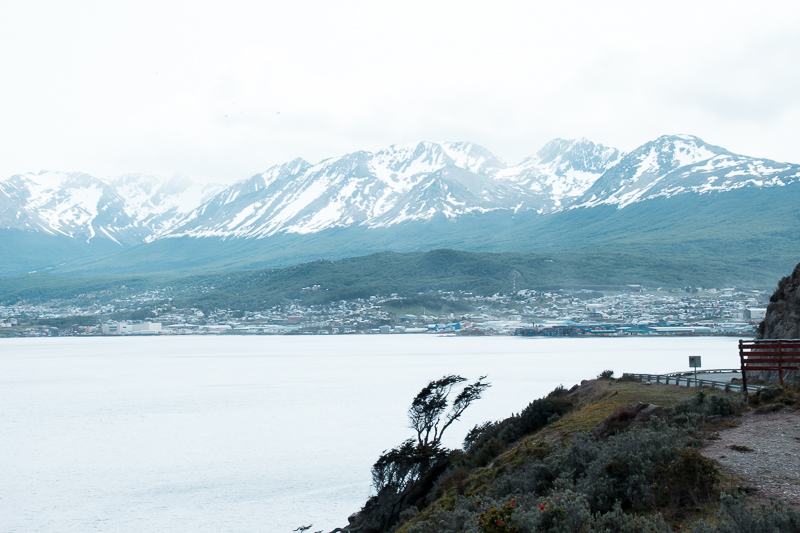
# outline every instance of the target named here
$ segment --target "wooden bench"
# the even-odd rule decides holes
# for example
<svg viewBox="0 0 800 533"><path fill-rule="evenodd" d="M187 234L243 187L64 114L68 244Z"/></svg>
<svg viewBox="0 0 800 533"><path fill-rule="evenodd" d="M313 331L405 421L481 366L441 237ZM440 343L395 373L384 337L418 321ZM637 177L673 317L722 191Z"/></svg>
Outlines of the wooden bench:
<svg viewBox="0 0 800 533"><path fill-rule="evenodd" d="M750 370L761 371L778 371L780 386L784 385L783 370L800 370L800 339L782 339L772 340L765 340L739 341L739 349L743 386L746 395L747 390L746 371Z"/></svg>

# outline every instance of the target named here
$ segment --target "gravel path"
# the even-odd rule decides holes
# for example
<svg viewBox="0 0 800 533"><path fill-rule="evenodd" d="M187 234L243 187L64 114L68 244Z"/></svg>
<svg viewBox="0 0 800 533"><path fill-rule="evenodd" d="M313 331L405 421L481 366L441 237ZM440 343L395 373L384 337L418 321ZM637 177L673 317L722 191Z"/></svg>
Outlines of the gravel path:
<svg viewBox="0 0 800 533"><path fill-rule="evenodd" d="M768 501L770 497L780 499L794 507L800 507L800 409L785 408L780 411L760 414L752 411L745 413L740 420L740 426L719 431L719 440L708 441L702 452L706 457L719 461L724 473L744 479L742 485L755 487L759 491L753 495L757 500ZM732 447L743 447L738 450Z"/></svg>

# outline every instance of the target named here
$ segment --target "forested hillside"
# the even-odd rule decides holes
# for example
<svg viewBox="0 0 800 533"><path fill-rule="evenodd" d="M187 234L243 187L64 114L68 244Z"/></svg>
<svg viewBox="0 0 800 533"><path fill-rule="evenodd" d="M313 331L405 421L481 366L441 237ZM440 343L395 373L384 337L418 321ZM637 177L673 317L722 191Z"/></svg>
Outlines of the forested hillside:
<svg viewBox="0 0 800 533"><path fill-rule="evenodd" d="M383 252L361 257L330 261L320 260L285 268L184 276L157 275L74 277L46 274L0 277L0 302L10 305L20 301L41 302L56 299L96 298L100 300L158 290L162 298L174 298L186 306L253 309L297 299L306 304L322 303L396 293L402 296L413 296L423 292L462 291L482 295L511 292L515 289L554 290L565 288L604 290L623 289L630 284L640 284L651 288L696 286L719 287L731 285L758 287L757 282L762 276L758 265L742 265L734 272L724 263L711 256L700 262L690 256L655 257L643 254L603 253L474 253L449 250L436 250L428 252L397 253Z"/></svg>

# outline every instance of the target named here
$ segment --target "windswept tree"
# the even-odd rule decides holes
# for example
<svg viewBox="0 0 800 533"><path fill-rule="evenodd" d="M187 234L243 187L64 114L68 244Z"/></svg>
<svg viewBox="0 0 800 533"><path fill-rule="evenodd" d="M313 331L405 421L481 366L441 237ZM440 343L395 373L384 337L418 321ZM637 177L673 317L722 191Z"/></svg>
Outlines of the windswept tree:
<svg viewBox="0 0 800 533"><path fill-rule="evenodd" d="M449 406L448 402L450 393L455 385L465 382L466 378L455 375L448 375L438 380L432 381L420 391L413 401L408 413L412 428L417 432L417 442L419 447L431 447L435 448L439 446L444 432L452 423L460 418L462 414L471 403L480 398L483 391L491 385L484 381L487 376L481 376L476 382L464 387Z"/></svg>
<svg viewBox="0 0 800 533"><path fill-rule="evenodd" d="M371 501L371 508L378 531L386 531L426 479L435 477L439 471L446 467L447 451L440 446L443 434L490 385L483 375L476 381L463 387L451 401L450 397L455 388L468 380L460 376L450 375L431 382L418 393L408 411L410 426L417 434L416 439L410 438L397 447L382 454L372 468L373 485L377 493Z"/></svg>

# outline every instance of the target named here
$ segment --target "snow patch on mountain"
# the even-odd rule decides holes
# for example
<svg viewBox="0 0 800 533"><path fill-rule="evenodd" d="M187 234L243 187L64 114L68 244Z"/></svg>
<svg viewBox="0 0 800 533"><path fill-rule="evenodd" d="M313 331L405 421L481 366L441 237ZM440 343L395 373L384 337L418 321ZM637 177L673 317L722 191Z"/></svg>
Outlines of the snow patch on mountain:
<svg viewBox="0 0 800 533"><path fill-rule="evenodd" d="M445 168L467 172L487 187L494 187L491 176L507 165L487 150L473 143L435 143L426 141L393 145L376 153L362 151L324 160L314 165L296 164L279 165L243 183L234 185L193 212L180 227L170 232L167 236L260 238L278 233L308 234L336 227L363 225L370 227L383 227L411 220L427 220L439 213L451 217L486 208L474 193L467 199L448 194L448 185L434 187L430 177ZM265 182L266 187L255 187L250 184L255 181ZM248 208L253 204L270 207L256 210ZM236 220L236 225L227 225L229 220Z"/></svg>
<svg viewBox="0 0 800 533"><path fill-rule="evenodd" d="M543 147L537 154L522 161L519 165L505 169L497 173L495 179L507 181L537 194L539 205L530 206L541 213L557 211L585 193L603 173L619 161L621 155L618 150L593 143L587 139L571 140L555 139Z"/></svg>
<svg viewBox="0 0 800 533"><path fill-rule="evenodd" d="M105 181L86 174L43 171L12 176L0 183L0 192L3 199L3 213L0 217L0 227L39 231L54 235L58 234L89 242L102 235L121 245L133 244L162 233L184 218L187 212L222 188L214 185L200 186L186 179L167 180L138 174ZM9 206L15 214L10 217Z"/></svg>
<svg viewBox="0 0 800 533"><path fill-rule="evenodd" d="M393 145L375 153L359 151L313 163L297 158L227 187L198 185L185 178L163 179L134 173L106 181L78 173L45 172L12 176L0 183L0 227L41 232L89 241L108 238L122 246L173 237L264 238L278 234L310 234L337 227L388 228L415 221L428 221L438 217L449 219L498 211L513 214L528 211L544 215L558 211L607 205L622 209L634 203L660 197L669 198L683 194L709 194L749 187L781 187L800 181L800 166L733 154L690 135L663 136L626 154L585 139L569 140L555 139L516 166L510 166L481 146L469 142L439 143L426 141Z"/></svg>
<svg viewBox="0 0 800 533"><path fill-rule="evenodd" d="M8 199L16 201L17 205L15 220L24 222L26 228L35 231L42 231L52 235L59 234L74 238L85 238L89 241L94 235L94 230L87 230L102 208L116 200L113 193L105 183L86 174L43 171L33 174L15 175L0 183L0 189ZM6 228L14 227L7 218L3 216Z"/></svg>
<svg viewBox="0 0 800 533"><path fill-rule="evenodd" d="M657 198L689 193L704 194L729 191L745 187L767 187L784 185L800 180L800 166L732 154L725 149L708 144L696 137L687 134L661 137L627 154L586 192L585 197L571 208L584 208L602 205L614 205L621 209L633 203Z"/></svg>

